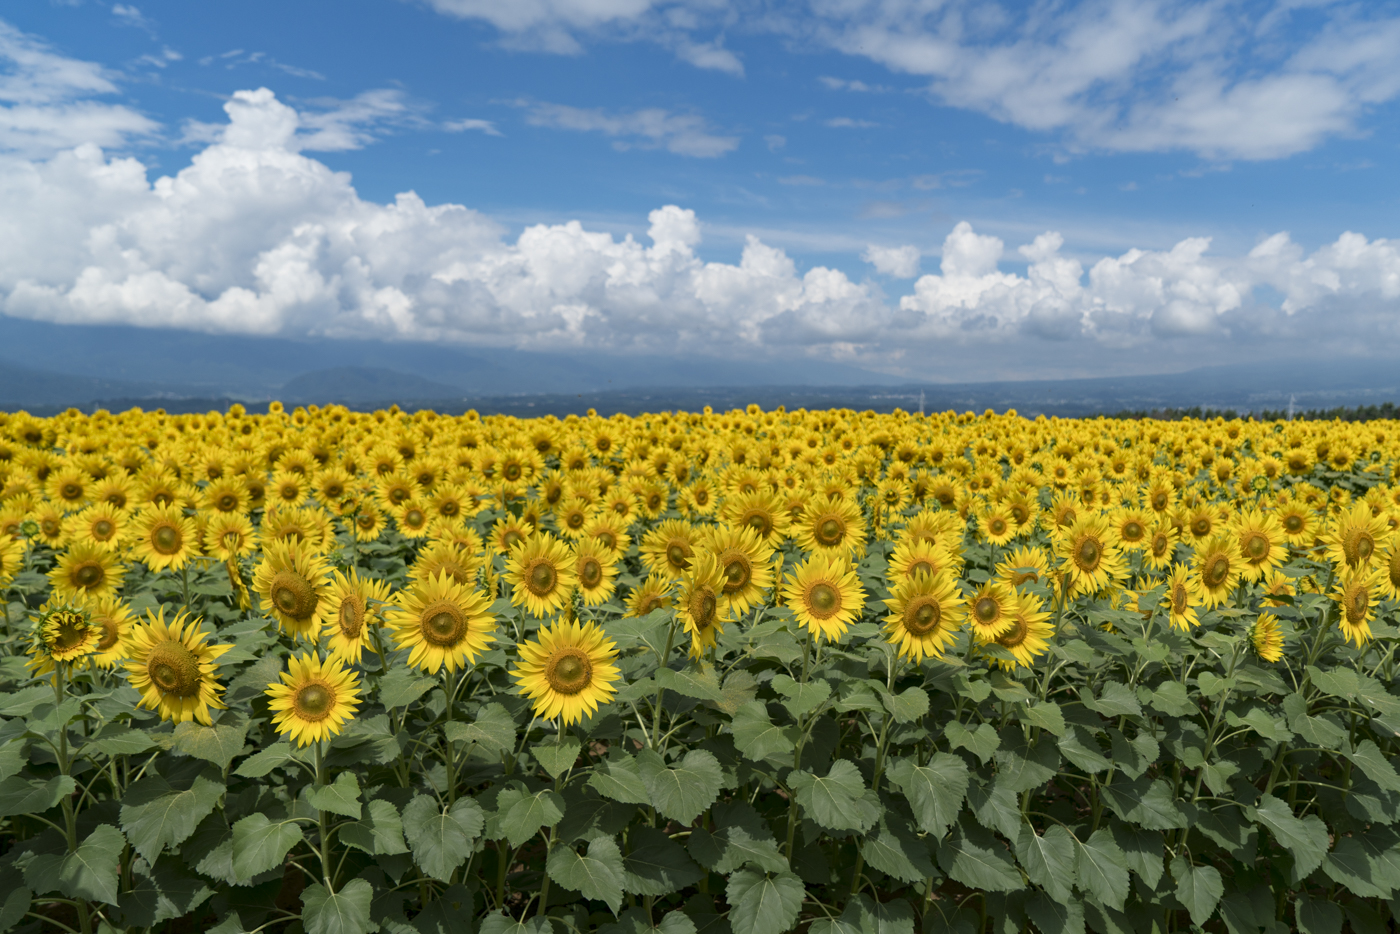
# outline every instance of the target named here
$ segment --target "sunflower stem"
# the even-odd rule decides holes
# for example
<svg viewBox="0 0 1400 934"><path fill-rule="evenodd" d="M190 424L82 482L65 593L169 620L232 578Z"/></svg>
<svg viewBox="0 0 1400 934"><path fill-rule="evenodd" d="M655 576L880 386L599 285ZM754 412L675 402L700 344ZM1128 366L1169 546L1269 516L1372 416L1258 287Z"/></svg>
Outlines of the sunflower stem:
<svg viewBox="0 0 1400 934"><path fill-rule="evenodd" d="M329 816L326 810L318 810L318 830L319 857L321 862L324 885L331 894L335 892L332 875L330 855L329 826ZM318 787L326 786L323 747L327 741L315 742L315 782Z"/></svg>
<svg viewBox="0 0 1400 934"><path fill-rule="evenodd" d="M451 674L444 665L443 672L443 686L446 702L444 711L443 734L443 742L447 775L447 795L449 808L454 803L457 783L455 757L448 732L448 727L452 722L455 691L451 682Z"/></svg>
<svg viewBox="0 0 1400 934"><path fill-rule="evenodd" d="M70 853L76 853L78 846L76 815L72 795L65 795L62 799L62 808L67 846ZM60 774L66 776L70 775L71 765L66 722L60 717L57 754ZM56 661L53 682L56 708L61 708L65 693L65 663ZM76 902L81 934L91 934L92 928L90 913L86 901L81 899Z"/></svg>
<svg viewBox="0 0 1400 934"><path fill-rule="evenodd" d="M662 655L658 657L658 670L667 665L673 648L679 614L673 613L665 649ZM653 712L653 723L651 735L651 741L653 749L660 736L659 728L662 708L662 700L664 689L659 689L655 698Z"/></svg>

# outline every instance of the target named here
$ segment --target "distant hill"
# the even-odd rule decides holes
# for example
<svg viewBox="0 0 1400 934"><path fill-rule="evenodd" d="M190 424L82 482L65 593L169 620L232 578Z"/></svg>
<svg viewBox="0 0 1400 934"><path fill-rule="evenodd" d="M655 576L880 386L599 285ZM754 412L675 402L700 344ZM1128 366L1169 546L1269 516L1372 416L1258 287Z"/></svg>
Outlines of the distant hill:
<svg viewBox="0 0 1400 934"><path fill-rule="evenodd" d="M310 403L327 404L381 403L387 400L449 399L464 396L463 391L457 387L384 368L360 367L337 367L303 374L285 383L278 394L282 402L293 405Z"/></svg>

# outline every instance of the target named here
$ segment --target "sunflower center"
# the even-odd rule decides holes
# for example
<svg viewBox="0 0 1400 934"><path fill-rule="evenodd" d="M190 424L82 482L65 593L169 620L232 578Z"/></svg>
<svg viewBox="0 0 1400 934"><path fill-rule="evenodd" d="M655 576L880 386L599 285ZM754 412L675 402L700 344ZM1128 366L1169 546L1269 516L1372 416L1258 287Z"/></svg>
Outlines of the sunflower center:
<svg viewBox="0 0 1400 934"><path fill-rule="evenodd" d="M109 651L117 644L119 637L119 630L115 621L110 618L103 618L94 622L102 629L97 645L98 650L104 652Z"/></svg>
<svg viewBox="0 0 1400 934"><path fill-rule="evenodd" d="M1135 520L1130 520L1123 525L1121 532L1123 538L1130 542L1135 542L1140 540L1145 533L1143 526Z"/></svg>
<svg viewBox="0 0 1400 934"><path fill-rule="evenodd" d="M1388 564L1388 573L1391 584L1400 589L1400 549L1396 549L1390 557Z"/></svg>
<svg viewBox="0 0 1400 934"><path fill-rule="evenodd" d="M465 637L468 627L468 620L459 608L449 603L440 601L425 608L420 617L420 631L426 642L439 647L454 647Z"/></svg>
<svg viewBox="0 0 1400 934"><path fill-rule="evenodd" d="M977 600L974 606L974 613L981 623L989 623L998 619L1001 613L1000 605L993 597L985 596Z"/></svg>
<svg viewBox="0 0 1400 934"><path fill-rule="evenodd" d="M702 507L706 506L709 501L709 495L708 491L702 489L694 492L693 497L696 504Z"/></svg>
<svg viewBox="0 0 1400 934"><path fill-rule="evenodd" d="M367 531L374 529L377 523L377 519L375 515L367 513L362 513L357 517L356 522L357 526L361 529Z"/></svg>
<svg viewBox="0 0 1400 934"><path fill-rule="evenodd" d="M502 473L505 479L513 482L519 480L522 475L522 469L519 464L511 463L505 466Z"/></svg>
<svg viewBox="0 0 1400 934"><path fill-rule="evenodd" d="M763 511L752 511L742 521L757 532L761 538L766 539L771 533L773 529L773 518Z"/></svg>
<svg viewBox="0 0 1400 934"><path fill-rule="evenodd" d="M292 619L301 620L311 617L315 612L319 598L310 582L291 569L283 569L276 572L272 580L270 591L273 603L281 613Z"/></svg>
<svg viewBox="0 0 1400 934"><path fill-rule="evenodd" d="M609 550L617 551L617 538L611 531L604 530L596 532L594 537L605 545Z"/></svg>
<svg viewBox="0 0 1400 934"><path fill-rule="evenodd" d="M1296 514L1290 514L1284 518L1283 523L1284 528L1290 533L1293 534L1300 532L1303 527L1304 523L1303 517Z"/></svg>
<svg viewBox="0 0 1400 934"><path fill-rule="evenodd" d="M697 625L702 630L707 629L714 623L717 605L716 595L710 587L702 586L692 593L689 600L689 610Z"/></svg>
<svg viewBox="0 0 1400 934"><path fill-rule="evenodd" d="M146 667L148 676L153 684L163 693L183 698L196 696L199 692L201 681L199 661L196 655L182 643L172 640L165 640L154 645L148 653Z"/></svg>
<svg viewBox="0 0 1400 934"><path fill-rule="evenodd" d="M1247 559L1252 563L1258 563L1268 555L1270 549L1268 539L1264 534L1253 532L1248 535L1243 550Z"/></svg>
<svg viewBox="0 0 1400 934"><path fill-rule="evenodd" d="M1203 537L1209 534L1212 528L1212 524L1209 518L1203 517L1199 517L1191 522L1191 529L1193 534L1198 537Z"/></svg>
<svg viewBox="0 0 1400 934"><path fill-rule="evenodd" d="M1221 553L1211 557L1206 564L1203 578L1207 585L1213 588L1222 586L1229 576L1230 566L1229 558Z"/></svg>
<svg viewBox="0 0 1400 934"><path fill-rule="evenodd" d="M91 526L91 531L94 538L100 541L106 541L111 538L115 531L115 526L109 519L99 519Z"/></svg>
<svg viewBox="0 0 1400 934"><path fill-rule="evenodd" d="M224 493L218 499L216 505L219 510L225 512L232 511L239 504L236 496L230 493Z"/></svg>
<svg viewBox="0 0 1400 934"><path fill-rule="evenodd" d="M1365 587L1357 586L1347 595L1346 604L1346 615L1349 623L1353 625L1360 625L1365 619L1369 606L1369 590Z"/></svg>
<svg viewBox="0 0 1400 934"><path fill-rule="evenodd" d="M310 682L299 688L294 696L293 703L294 709L299 719L315 722L325 719L334 708L335 694L329 685L319 682Z"/></svg>
<svg viewBox="0 0 1400 934"><path fill-rule="evenodd" d="M839 544L844 536L844 525L836 517L829 517L819 522L816 528L815 538L823 546L830 547Z"/></svg>
<svg viewBox="0 0 1400 934"><path fill-rule="evenodd" d="M814 615L824 619L830 617L840 610L840 594L830 583L820 582L811 588L808 595L808 601Z"/></svg>
<svg viewBox="0 0 1400 934"><path fill-rule="evenodd" d="M1075 552L1076 563L1082 571L1091 572L1096 571L1102 556L1102 550L1100 545L1094 538L1085 538L1079 544Z"/></svg>
<svg viewBox="0 0 1400 934"><path fill-rule="evenodd" d="M536 596L542 597L550 595L554 591L558 578L556 568L544 561L540 561L532 566L525 577L528 589Z"/></svg>
<svg viewBox="0 0 1400 934"><path fill-rule="evenodd" d="M567 527L576 531L582 528L586 521L586 516L581 510L574 510L567 515L566 522Z"/></svg>
<svg viewBox="0 0 1400 934"><path fill-rule="evenodd" d="M589 556L580 563L578 574L580 582L587 588L592 588L598 586L602 580L603 574L600 563L596 558Z"/></svg>
<svg viewBox="0 0 1400 934"><path fill-rule="evenodd" d="M1017 618L1012 629L1002 635L997 637L995 641L1000 645L1010 650L1020 646L1026 639L1029 634L1029 626L1026 620Z"/></svg>
<svg viewBox="0 0 1400 934"><path fill-rule="evenodd" d="M151 536L151 542L154 549L162 555L172 555L178 553L183 545L182 536L179 529L173 525L163 524L155 528Z"/></svg>
<svg viewBox="0 0 1400 934"><path fill-rule="evenodd" d="M1343 549L1346 560L1349 565L1355 565L1369 561L1375 549L1375 541L1370 532L1364 529L1352 529L1347 532L1343 541Z"/></svg>
<svg viewBox="0 0 1400 934"><path fill-rule="evenodd" d="M411 508L405 512L404 517L405 524L410 528L416 529L422 526L426 520L426 514L421 510L417 508Z"/></svg>
<svg viewBox="0 0 1400 934"><path fill-rule="evenodd" d="M911 602L905 611L903 621L905 630L914 636L924 636L936 630L941 622L941 607L936 599L928 595L922 595Z"/></svg>
<svg viewBox="0 0 1400 934"><path fill-rule="evenodd" d="M644 596L637 607L636 615L639 617L644 616L664 606L664 601L661 595L653 593Z"/></svg>
<svg viewBox="0 0 1400 934"><path fill-rule="evenodd" d="M578 648L570 647L557 650L548 661L546 666L545 677L551 689L558 693L569 695L576 695L590 685L592 674L592 665L586 653Z"/></svg>
<svg viewBox="0 0 1400 934"><path fill-rule="evenodd" d="M1172 594L1172 608L1173 612L1179 615L1185 612L1188 606L1188 600L1189 596L1187 588L1182 584L1178 583L1173 587Z"/></svg>
<svg viewBox="0 0 1400 934"><path fill-rule="evenodd" d="M357 639L362 631L365 612L365 602L363 597L357 594L352 594L344 599L341 604L338 617L338 627L342 635L348 639Z"/></svg>
<svg viewBox="0 0 1400 934"><path fill-rule="evenodd" d="M85 589L92 589L101 585L105 578L105 571L99 564L85 563L75 568L72 573L72 579L75 584Z"/></svg>
<svg viewBox="0 0 1400 934"><path fill-rule="evenodd" d="M525 541L525 536L515 529L510 529L502 537L502 542L508 551L513 549L518 545Z"/></svg>
<svg viewBox="0 0 1400 934"><path fill-rule="evenodd" d="M724 569L726 581L723 587L724 593L732 594L742 590L747 586L752 578L752 566L747 556L740 554L730 555Z"/></svg>
<svg viewBox="0 0 1400 934"><path fill-rule="evenodd" d="M61 489L61 495L66 500L75 500L81 497L83 491L81 486L72 482L66 482Z"/></svg>
<svg viewBox="0 0 1400 934"><path fill-rule="evenodd" d="M88 635L88 627L80 616L74 615L64 617L52 639L53 647L60 653L70 651L82 645Z"/></svg>
<svg viewBox="0 0 1400 934"><path fill-rule="evenodd" d="M1026 507L1020 504L1013 504L1010 508L1010 512L1013 519L1018 525L1023 525L1029 520L1029 513Z"/></svg>
<svg viewBox="0 0 1400 934"><path fill-rule="evenodd" d="M989 529L993 535L1003 535L1007 529L1007 522L1003 519L999 517L994 517L989 523Z"/></svg>

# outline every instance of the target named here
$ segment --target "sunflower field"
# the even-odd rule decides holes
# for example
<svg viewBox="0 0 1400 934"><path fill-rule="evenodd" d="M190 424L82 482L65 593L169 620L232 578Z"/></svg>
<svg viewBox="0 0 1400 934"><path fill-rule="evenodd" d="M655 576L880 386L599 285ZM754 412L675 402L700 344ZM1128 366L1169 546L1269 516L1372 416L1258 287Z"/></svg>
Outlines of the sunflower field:
<svg viewBox="0 0 1400 934"><path fill-rule="evenodd" d="M1400 592L1400 434L1395 423L1064 420L998 415L749 410L533 420L273 405L268 413L0 415L0 931L345 934L844 934L1391 931L1400 917L1400 690L1396 670Z"/></svg>

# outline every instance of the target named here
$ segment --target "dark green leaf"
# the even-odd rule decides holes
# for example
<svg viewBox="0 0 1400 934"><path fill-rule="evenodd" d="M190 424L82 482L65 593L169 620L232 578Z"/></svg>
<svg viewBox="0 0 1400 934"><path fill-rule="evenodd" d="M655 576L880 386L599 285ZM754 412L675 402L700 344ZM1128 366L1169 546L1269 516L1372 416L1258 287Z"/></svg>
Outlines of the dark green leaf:
<svg viewBox="0 0 1400 934"><path fill-rule="evenodd" d="M879 902L862 893L848 901L840 920L858 934L913 934L915 927L913 911L907 901L899 900Z"/></svg>
<svg viewBox="0 0 1400 934"><path fill-rule="evenodd" d="M29 910L32 902L32 890L22 886L11 889L0 907L0 931L9 931L15 927Z"/></svg>
<svg viewBox="0 0 1400 934"><path fill-rule="evenodd" d="M873 825L879 816L878 801L866 800L864 782L857 767L849 760L839 759L833 762L827 775L821 778L807 771L795 771L788 776L788 783L795 793L797 802L811 818L824 828L834 831L864 831Z"/></svg>
<svg viewBox="0 0 1400 934"><path fill-rule="evenodd" d="M226 715L224 720L212 726L206 726L193 721L185 721L176 726L174 732L175 749L193 757L217 764L222 771L228 769L233 759L242 752L246 734L247 722L239 718Z"/></svg>
<svg viewBox="0 0 1400 934"><path fill-rule="evenodd" d="M193 833L200 822L214 810L226 787L214 778L201 774L195 778L189 789L175 790L160 776L150 776L134 784L124 796L120 812L120 822L133 848L150 863L154 864L165 847L179 845Z"/></svg>
<svg viewBox="0 0 1400 934"><path fill-rule="evenodd" d="M1038 930L1043 934L1084 934L1085 930L1084 906L1078 898L1054 898L1041 891L1027 902L1026 911Z"/></svg>
<svg viewBox="0 0 1400 934"><path fill-rule="evenodd" d="M1389 791L1400 791L1400 777L1391 763L1380 751L1374 741L1365 739L1346 755L1364 774L1383 789Z"/></svg>
<svg viewBox="0 0 1400 934"><path fill-rule="evenodd" d="M0 817L43 812L57 805L63 797L73 793L76 786L72 776L58 775L46 781L26 779L20 776L12 776L0 782Z"/></svg>
<svg viewBox="0 0 1400 934"><path fill-rule="evenodd" d="M660 755L650 750L643 750L637 757L639 771L646 786L653 806L664 816L688 825L717 798L724 779L720 766L714 755L705 750L691 749L675 767L668 767Z"/></svg>
<svg viewBox="0 0 1400 934"><path fill-rule="evenodd" d="M409 706L438 683L437 679L421 676L416 669L405 666L394 666L379 681L379 702L388 710Z"/></svg>
<svg viewBox="0 0 1400 934"><path fill-rule="evenodd" d="M794 926L805 897L805 888L800 878L790 872L767 875L748 870L742 870L730 876L726 888L726 897L731 907L730 924L735 934L783 934Z"/></svg>
<svg viewBox="0 0 1400 934"><path fill-rule="evenodd" d="M1165 870L1164 861L1165 846L1162 834L1115 822L1112 828L1115 840L1125 854L1127 868L1137 874L1154 891Z"/></svg>
<svg viewBox="0 0 1400 934"><path fill-rule="evenodd" d="M249 778L262 778L277 768L296 761L297 756L290 744L286 742L278 742L244 760L233 774Z"/></svg>
<svg viewBox="0 0 1400 934"><path fill-rule="evenodd" d="M1016 794L1002 782L998 781L987 787L973 781L969 786L967 800L973 814L982 826L999 832L1009 840L1016 840L1023 820Z"/></svg>
<svg viewBox="0 0 1400 934"><path fill-rule="evenodd" d="M1057 825L1050 827L1044 836L1037 835L1029 824L1022 824L1015 840L1017 857L1031 882L1042 887L1058 902L1067 903L1071 898L1071 891L1076 879L1075 863L1076 841L1063 826Z"/></svg>
<svg viewBox="0 0 1400 934"><path fill-rule="evenodd" d="M1220 873L1212 866L1193 866L1183 857L1178 856L1172 860L1171 871L1177 885L1175 895L1186 907L1194 924L1204 926L1214 913L1224 891L1224 885Z"/></svg>
<svg viewBox="0 0 1400 934"><path fill-rule="evenodd" d="M471 722L450 721L446 726L447 736L451 742L475 743L493 752L514 751L517 737L517 727L509 712L499 703L490 703L483 706Z"/></svg>
<svg viewBox="0 0 1400 934"><path fill-rule="evenodd" d="M662 667L652 675L659 688L670 690L683 696L719 704L725 700L721 687L713 671L674 670Z"/></svg>
<svg viewBox="0 0 1400 934"><path fill-rule="evenodd" d="M1024 887L1023 879L1002 844L985 831L964 825L958 828L940 850L939 860L950 877L970 888L988 891L1015 891Z"/></svg>
<svg viewBox="0 0 1400 934"><path fill-rule="evenodd" d="M1088 841L1077 843L1076 870L1081 884L1087 892L1100 902L1116 910L1121 910L1128 893L1129 881L1125 856L1106 828L1100 828L1091 835Z"/></svg>
<svg viewBox="0 0 1400 934"><path fill-rule="evenodd" d="M281 865L286 854L303 839L302 829L295 820L274 821L262 813L255 813L241 819L233 825L232 848L232 872L237 879L247 880Z"/></svg>
<svg viewBox="0 0 1400 934"><path fill-rule="evenodd" d="M771 835L753 836L742 826L720 828L714 835L702 827L694 831L689 842L690 851L698 861L714 872L726 875L746 865L763 871L780 872L790 868L787 859L783 857Z"/></svg>
<svg viewBox="0 0 1400 934"><path fill-rule="evenodd" d="M309 885L302 893L302 922L307 934L368 934L378 926L371 921L370 908L374 894L372 886L366 880L357 878L350 881L333 894L320 883Z"/></svg>
<svg viewBox="0 0 1400 934"><path fill-rule="evenodd" d="M533 836L541 827L554 826L564 814L564 800L558 793L545 789L533 795L515 788L507 788L500 792L497 801L500 829L512 847L519 847ZM405 813L405 827L407 832L407 813Z"/></svg>
<svg viewBox="0 0 1400 934"><path fill-rule="evenodd" d="M630 831L629 840L633 848L623 859L624 880L622 885L626 891L645 896L661 896L671 894L697 882L704 874L680 845L658 830L648 827L637 827Z"/></svg>
<svg viewBox="0 0 1400 934"><path fill-rule="evenodd" d="M64 856L58 871L57 882L58 890L65 896L117 905L119 896L118 877L122 853L126 842L120 830L110 825L102 824L89 831L75 851Z"/></svg>
<svg viewBox="0 0 1400 934"><path fill-rule="evenodd" d="M923 688L915 686L897 694L885 690L879 692L884 705L896 722L903 723L912 722L927 714L930 703L929 696Z"/></svg>
<svg viewBox="0 0 1400 934"><path fill-rule="evenodd" d="M331 785L319 786L309 789L307 797L311 805L317 809L352 818L358 818L361 814L360 791L358 780L353 771L342 771Z"/></svg>
<svg viewBox="0 0 1400 934"><path fill-rule="evenodd" d="M1060 760L1058 748L1055 742L1043 736L1033 745L1029 744L1019 726L1008 727L1009 738L1003 735L1001 747L994 755L998 766L997 785L1004 785L1010 792L1017 793L1041 787L1057 773Z"/></svg>
<svg viewBox="0 0 1400 934"><path fill-rule="evenodd" d="M945 734L950 744L951 749L965 748L977 755L982 762L988 761L1000 745L1001 741L994 727L987 723L979 724L976 730L969 730L959 721L950 721L945 728Z"/></svg>
<svg viewBox="0 0 1400 934"><path fill-rule="evenodd" d="M1306 897L1300 897L1295 902L1295 917L1299 934L1341 934L1343 919L1343 913L1340 907L1326 900Z"/></svg>
<svg viewBox="0 0 1400 934"><path fill-rule="evenodd" d="M927 848L915 833L913 827L896 814L886 813L879 825L861 840L860 845L867 863L874 868L903 881L912 883L926 879L934 873L934 868L928 856Z"/></svg>
<svg viewBox="0 0 1400 934"><path fill-rule="evenodd" d="M1097 698L1089 697L1086 690L1084 702L1085 706L1108 718L1114 718L1122 716L1140 716L1142 712L1140 702L1131 688L1119 682L1109 681L1101 683Z"/></svg>
<svg viewBox="0 0 1400 934"><path fill-rule="evenodd" d="M1066 729L1066 725L1063 714L1058 704L1048 701L1043 701L1038 703L1021 705L1021 719L1030 725L1039 727L1057 736L1064 736Z"/></svg>
<svg viewBox="0 0 1400 934"><path fill-rule="evenodd" d="M1326 875L1358 896L1364 898L1389 897L1392 887L1386 879L1380 877L1361 842L1352 837L1341 837L1332 852L1327 854L1321 867Z"/></svg>
<svg viewBox="0 0 1400 934"><path fill-rule="evenodd" d="M460 798L447 810L442 809L435 798L419 794L404 808L402 819L403 831L416 863L425 874L445 882L450 880L452 872L470 856L474 842L484 826L484 815L474 799ZM525 835L526 840L537 829L537 825Z"/></svg>
<svg viewBox="0 0 1400 934"><path fill-rule="evenodd" d="M777 757L790 757L800 733L796 725L778 726L771 722L766 705L760 701L752 701L741 706L733 716L731 726L736 748L747 758L758 762Z"/></svg>
<svg viewBox="0 0 1400 934"><path fill-rule="evenodd" d="M1077 723L1069 726L1058 742L1061 754L1077 767L1091 774L1107 770L1113 764L1102 752L1092 732L1087 728Z"/></svg>
<svg viewBox="0 0 1400 934"><path fill-rule="evenodd" d="M395 855L409 852L404 839L402 820L397 810L391 802L383 800L373 800L365 805L363 818L355 823L344 825L339 832L340 838L346 843L372 855Z"/></svg>
<svg viewBox="0 0 1400 934"><path fill-rule="evenodd" d="M155 744L148 734L139 730L109 725L97 736L86 744L84 748L90 747L108 756L140 754L154 748Z"/></svg>
<svg viewBox="0 0 1400 934"><path fill-rule="evenodd" d="M1138 824L1148 830L1159 830L1183 828L1187 826L1186 818L1173 798L1171 788L1162 779L1150 779L1144 777L1132 782L1115 782L1110 786L1101 786L1100 794L1118 816L1126 822Z"/></svg>
<svg viewBox="0 0 1400 934"><path fill-rule="evenodd" d="M528 920L518 921L510 916L499 912L490 912L482 921L478 934L551 934L552 928L547 918L543 918L537 915Z"/></svg>
<svg viewBox="0 0 1400 934"><path fill-rule="evenodd" d="M1286 803L1272 795L1264 795L1256 806L1255 815L1258 821L1267 827L1278 841L1290 851L1294 857L1296 871L1300 879L1308 876L1321 864L1327 853L1330 841L1327 828L1316 815L1310 815L1301 820L1294 815Z"/></svg>
<svg viewBox="0 0 1400 934"><path fill-rule="evenodd" d="M1172 717L1180 717L1195 714L1201 712L1196 704L1190 700L1186 687L1181 682L1169 681L1158 686L1152 693L1150 703L1156 709Z"/></svg>
<svg viewBox="0 0 1400 934"><path fill-rule="evenodd" d="M581 746L577 740L566 740L562 742L548 741L531 747L531 752L551 777L556 779L573 766L577 759Z"/></svg>
<svg viewBox="0 0 1400 934"><path fill-rule="evenodd" d="M565 887L579 892L586 898L602 901L616 914L621 905L624 870L621 854L615 841L611 837L598 836L589 843L586 855L581 855L568 845L556 846L548 857L547 870L551 878Z"/></svg>
<svg viewBox="0 0 1400 934"><path fill-rule="evenodd" d="M604 759L595 766L588 780L588 785L605 797L622 803L637 804L650 804L650 798L645 784L642 780L635 760L631 757L624 757Z"/></svg>
<svg viewBox="0 0 1400 934"><path fill-rule="evenodd" d="M969 772L965 761L959 756L941 752L935 754L926 766L918 766L915 759L897 759L889 770L890 779L908 800L920 829L941 838L956 819L969 785Z"/></svg>

